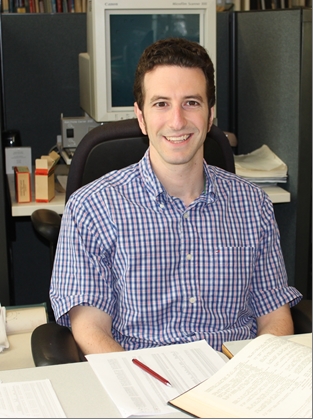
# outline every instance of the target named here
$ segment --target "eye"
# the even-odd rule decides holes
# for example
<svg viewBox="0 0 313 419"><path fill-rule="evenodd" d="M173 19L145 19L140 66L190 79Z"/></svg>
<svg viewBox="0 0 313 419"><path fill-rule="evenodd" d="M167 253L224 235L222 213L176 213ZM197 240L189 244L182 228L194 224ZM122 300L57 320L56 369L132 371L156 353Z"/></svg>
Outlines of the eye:
<svg viewBox="0 0 313 419"><path fill-rule="evenodd" d="M198 101L194 100L189 100L186 102L186 106L192 107L196 107L201 105L200 104Z"/></svg>
<svg viewBox="0 0 313 419"><path fill-rule="evenodd" d="M156 107L166 107L167 105L167 103L163 101L159 101L161 102L157 102L153 105Z"/></svg>

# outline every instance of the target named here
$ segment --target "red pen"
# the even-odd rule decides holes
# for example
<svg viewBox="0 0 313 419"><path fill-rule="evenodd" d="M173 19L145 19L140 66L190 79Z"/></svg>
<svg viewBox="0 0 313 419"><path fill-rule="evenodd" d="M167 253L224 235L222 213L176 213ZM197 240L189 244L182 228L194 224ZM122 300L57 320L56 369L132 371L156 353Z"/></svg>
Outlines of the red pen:
<svg viewBox="0 0 313 419"><path fill-rule="evenodd" d="M171 384L168 380L164 378L154 371L138 360L136 359L132 359L132 362L139 367L152 376L160 381L164 384L168 386L171 386Z"/></svg>

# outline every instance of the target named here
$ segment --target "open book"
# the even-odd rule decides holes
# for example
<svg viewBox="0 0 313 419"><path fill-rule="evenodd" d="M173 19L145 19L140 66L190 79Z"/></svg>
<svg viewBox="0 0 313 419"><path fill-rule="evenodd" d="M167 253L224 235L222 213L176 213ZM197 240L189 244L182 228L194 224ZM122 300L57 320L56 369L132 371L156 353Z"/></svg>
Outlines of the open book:
<svg viewBox="0 0 313 419"><path fill-rule="evenodd" d="M312 418L312 349L307 346L279 337L268 334L257 337L250 342L237 354L211 377L177 397L170 400L169 404L197 417L208 418Z"/></svg>

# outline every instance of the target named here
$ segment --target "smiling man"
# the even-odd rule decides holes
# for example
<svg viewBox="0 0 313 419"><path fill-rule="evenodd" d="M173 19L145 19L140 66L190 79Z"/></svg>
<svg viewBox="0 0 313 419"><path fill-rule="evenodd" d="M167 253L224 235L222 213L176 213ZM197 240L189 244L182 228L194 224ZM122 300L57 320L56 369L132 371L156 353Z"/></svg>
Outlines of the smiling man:
<svg viewBox="0 0 313 419"><path fill-rule="evenodd" d="M158 41L145 50L138 64L134 82L135 112L141 129L149 138L149 148L141 161L134 165L108 174L78 190L69 199L63 215L51 284L50 296L56 319L60 324L71 326L75 339L85 354L136 349L205 339L215 349L220 350L224 341L253 338L262 333L284 335L293 334L293 325L289 307L298 303L303 296L294 288L289 286L280 245L279 233L271 201L261 189L231 173L207 164L203 158L203 144L212 124L215 101L214 67L206 51L199 44L177 38Z"/></svg>

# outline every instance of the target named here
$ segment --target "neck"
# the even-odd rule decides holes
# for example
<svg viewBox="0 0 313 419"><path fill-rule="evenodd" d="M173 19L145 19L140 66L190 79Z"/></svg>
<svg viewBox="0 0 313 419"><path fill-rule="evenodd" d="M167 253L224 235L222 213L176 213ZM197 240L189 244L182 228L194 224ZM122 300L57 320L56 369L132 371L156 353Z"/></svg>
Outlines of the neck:
<svg viewBox="0 0 313 419"><path fill-rule="evenodd" d="M195 162L190 162L190 165L172 165L166 166L159 170L152 165L156 175L169 195L181 199L187 207L196 199L200 196L204 189L204 182L203 161L202 159L195 164Z"/></svg>

